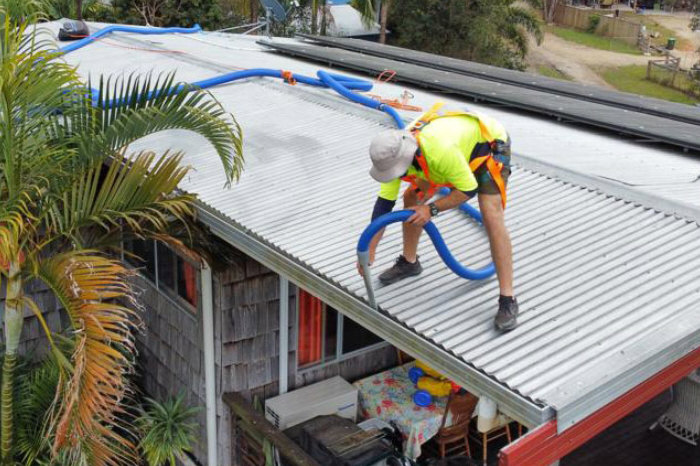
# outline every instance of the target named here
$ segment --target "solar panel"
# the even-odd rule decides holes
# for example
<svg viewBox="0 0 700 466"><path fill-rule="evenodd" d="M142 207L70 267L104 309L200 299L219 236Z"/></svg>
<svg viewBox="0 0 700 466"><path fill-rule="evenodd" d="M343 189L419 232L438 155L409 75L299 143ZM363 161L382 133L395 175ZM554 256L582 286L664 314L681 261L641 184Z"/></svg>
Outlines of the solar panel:
<svg viewBox="0 0 700 466"><path fill-rule="evenodd" d="M262 4L263 8L271 10L272 16L275 21L282 22L286 21L287 13L284 7L276 0L260 0L261 5Z"/></svg>
<svg viewBox="0 0 700 466"><path fill-rule="evenodd" d="M629 111L625 109L557 94L489 80L388 59L366 55L351 51L308 44L295 44L261 41L258 42L281 52L376 75L387 69L396 70L399 80L417 85L470 97L486 102L499 104L556 117L561 119L583 123L634 136L640 136L647 140L664 142L686 149L700 150L697 125L645 113Z"/></svg>
<svg viewBox="0 0 700 466"><path fill-rule="evenodd" d="M436 69L463 74L479 78L547 92L631 110L636 112L647 113L693 124L700 125L700 108L641 96L563 81L531 74L453 58L381 44L363 40L301 34L297 35L330 46Z"/></svg>

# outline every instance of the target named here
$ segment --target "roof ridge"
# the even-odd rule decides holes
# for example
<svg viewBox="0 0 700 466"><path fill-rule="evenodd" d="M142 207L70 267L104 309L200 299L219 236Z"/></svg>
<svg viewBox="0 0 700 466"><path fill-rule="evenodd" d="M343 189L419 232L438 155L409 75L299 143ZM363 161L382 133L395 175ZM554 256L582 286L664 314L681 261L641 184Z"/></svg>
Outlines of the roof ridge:
<svg viewBox="0 0 700 466"><path fill-rule="evenodd" d="M592 175L576 170L558 165L521 154L517 154L514 159L515 164L539 174L558 179L566 183L597 191L623 201L629 202L692 222L700 224L700 208L691 204L666 198L647 191L635 188L630 185L607 178Z"/></svg>

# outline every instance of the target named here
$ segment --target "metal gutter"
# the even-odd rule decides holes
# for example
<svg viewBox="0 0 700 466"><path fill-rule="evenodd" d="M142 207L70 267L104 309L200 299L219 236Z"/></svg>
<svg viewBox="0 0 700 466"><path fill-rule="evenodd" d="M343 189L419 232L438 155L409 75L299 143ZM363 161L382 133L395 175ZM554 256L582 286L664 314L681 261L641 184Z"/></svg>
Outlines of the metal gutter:
<svg viewBox="0 0 700 466"><path fill-rule="evenodd" d="M285 394L288 390L288 367L289 327L289 283L286 277L280 275L279 278L279 365L279 394Z"/></svg>
<svg viewBox="0 0 700 466"><path fill-rule="evenodd" d="M196 205L200 221L209 227L214 234L272 270L309 291L364 327L369 329L393 345L428 363L437 370L478 396L487 396L496 402L503 413L524 425L530 427L538 425L554 417L554 411L551 407L538 405L513 391L472 366L429 341L390 317L383 312L374 310L365 302L355 297L340 287L318 275L298 261L288 256L199 201Z"/></svg>
<svg viewBox="0 0 700 466"><path fill-rule="evenodd" d="M205 383L205 395L207 442L207 452L208 464L214 466L218 465L218 448L216 394L216 384L214 330L214 314L212 272L206 261L201 268L201 285L203 332L203 343Z"/></svg>
<svg viewBox="0 0 700 466"><path fill-rule="evenodd" d="M700 365L700 348L696 348L646 380L578 422L568 429L563 430L556 420L551 420L531 430L527 434L506 446L500 452L499 466L546 466L560 459L603 431L686 376Z"/></svg>

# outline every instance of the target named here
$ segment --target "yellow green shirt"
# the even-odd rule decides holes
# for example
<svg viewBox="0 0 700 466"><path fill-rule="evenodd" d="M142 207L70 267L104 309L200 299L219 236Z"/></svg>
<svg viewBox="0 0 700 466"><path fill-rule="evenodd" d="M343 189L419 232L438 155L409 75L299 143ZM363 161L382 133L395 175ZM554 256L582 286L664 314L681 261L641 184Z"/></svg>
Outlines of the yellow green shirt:
<svg viewBox="0 0 700 466"><path fill-rule="evenodd" d="M420 132L419 140L422 152L427 164L431 181L436 184L449 184L458 190L466 192L476 190L478 185L477 181L469 166L469 161L474 147L479 143L487 142L480 130L479 123L475 117L458 115L440 117L427 124ZM489 130L493 139L507 140L507 133L504 127L494 119L480 114L479 118ZM391 201L396 201L400 190L401 180L398 178L389 182L381 184L379 197ZM412 166L408 170L408 174L425 179L425 175L419 170Z"/></svg>

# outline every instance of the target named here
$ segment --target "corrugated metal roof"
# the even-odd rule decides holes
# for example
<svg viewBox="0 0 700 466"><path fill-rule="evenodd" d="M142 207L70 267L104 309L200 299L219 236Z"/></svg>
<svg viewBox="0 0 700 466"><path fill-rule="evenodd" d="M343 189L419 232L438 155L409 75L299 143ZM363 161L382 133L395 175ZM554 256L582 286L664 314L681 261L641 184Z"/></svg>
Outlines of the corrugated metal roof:
<svg viewBox="0 0 700 466"><path fill-rule="evenodd" d="M494 279L474 283L457 278L444 266L424 237L420 251L425 270L421 276L375 290L384 314L373 313L363 302L365 290L354 269L356 238L367 223L378 186L368 175L369 162L366 152L372 135L390 123L383 115L346 102L328 92L258 79L215 88L213 93L244 127L246 167L240 183L227 190L214 151L178 132L159 133L147 142L149 148L189 145L186 161L196 168L181 187L197 193L213 229L268 264L275 264L298 283L305 279L342 311L397 343L422 356L433 350L450 375L478 392L494 397L505 412L529 424L536 423L537 405L556 408L561 429L596 410L700 344L700 314L697 307L700 290L700 231L697 223L624 200L644 198L646 189L665 196L673 211L674 195L669 189L634 188L595 178L608 166L612 178L634 179L642 184L696 180L700 164L679 155L670 158L661 150L500 109L481 108L502 119L513 135L516 166L512 177L507 222L513 238L517 295L521 304L521 326L504 336L491 327L499 289ZM306 72L317 67L259 51L250 40L205 33L196 37L168 36L129 39L131 44L188 51L188 56L126 50L102 41L66 57L85 73L129 72L133 69L179 70L181 79L200 79L222 68L268 66ZM488 243L482 229L455 211L435 220L454 254L468 265L482 265L489 261ZM388 267L400 250L401 238L396 224L386 233L374 271ZM538 169L538 158L590 173L571 177L568 170ZM612 155L651 164L637 170L613 161ZM656 164L678 168L649 177L649 170ZM425 105L437 97L414 89L418 102ZM385 83L377 90L390 95L400 88Z"/></svg>

